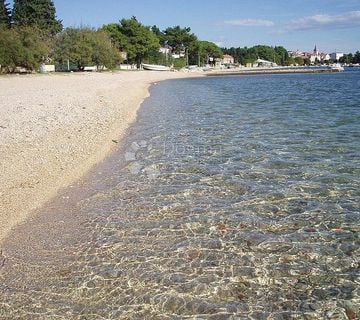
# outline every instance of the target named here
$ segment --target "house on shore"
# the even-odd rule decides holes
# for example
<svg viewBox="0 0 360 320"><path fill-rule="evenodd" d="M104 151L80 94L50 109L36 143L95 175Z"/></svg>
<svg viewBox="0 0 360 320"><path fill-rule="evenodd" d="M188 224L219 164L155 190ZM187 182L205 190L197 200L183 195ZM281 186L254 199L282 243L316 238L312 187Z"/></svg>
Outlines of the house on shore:
<svg viewBox="0 0 360 320"><path fill-rule="evenodd" d="M172 51L172 48L168 46L166 47L161 47L159 48L159 52L165 55L170 55Z"/></svg>
<svg viewBox="0 0 360 320"><path fill-rule="evenodd" d="M223 58L215 58L214 61L215 67L220 68L229 68L234 65L235 61L234 57L230 56L232 55L225 54L224 53Z"/></svg>
<svg viewBox="0 0 360 320"><path fill-rule="evenodd" d="M233 65L234 63L234 57L230 56L232 55L224 54L221 63L222 61L222 64L226 66L227 65Z"/></svg>
<svg viewBox="0 0 360 320"><path fill-rule="evenodd" d="M260 67L274 67L278 66L275 62L269 61L262 59L257 59L256 62L257 66Z"/></svg>

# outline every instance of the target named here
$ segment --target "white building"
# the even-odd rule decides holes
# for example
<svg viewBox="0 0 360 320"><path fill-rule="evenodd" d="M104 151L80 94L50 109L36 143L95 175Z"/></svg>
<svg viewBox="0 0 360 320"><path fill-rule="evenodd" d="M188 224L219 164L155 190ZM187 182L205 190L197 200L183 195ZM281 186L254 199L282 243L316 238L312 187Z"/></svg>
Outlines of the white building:
<svg viewBox="0 0 360 320"><path fill-rule="evenodd" d="M40 67L40 72L43 73L53 72L57 71L55 69L55 65L53 65L41 64Z"/></svg>
<svg viewBox="0 0 360 320"><path fill-rule="evenodd" d="M168 55L171 54L171 48L169 47L160 47L159 51L160 53Z"/></svg>
<svg viewBox="0 0 360 320"><path fill-rule="evenodd" d="M330 55L326 53L322 53L321 56L321 61L329 61L331 59Z"/></svg>
<svg viewBox="0 0 360 320"><path fill-rule="evenodd" d="M344 53L338 52L333 52L335 53L331 53L330 56L331 60L337 61L342 57L344 56Z"/></svg>
<svg viewBox="0 0 360 320"><path fill-rule="evenodd" d="M274 62L269 61L262 59L257 59L256 62L259 67L263 66L264 67L275 67L278 65Z"/></svg>
<svg viewBox="0 0 360 320"><path fill-rule="evenodd" d="M174 53L172 54L172 58L177 59L182 58L186 56L186 53L185 52L181 52L179 53Z"/></svg>
<svg viewBox="0 0 360 320"><path fill-rule="evenodd" d="M234 59L231 55L225 54L224 53L222 60L222 64L225 65L230 65L234 64Z"/></svg>
<svg viewBox="0 0 360 320"><path fill-rule="evenodd" d="M127 52L123 51L120 51L120 55L122 60L125 61L127 60Z"/></svg>

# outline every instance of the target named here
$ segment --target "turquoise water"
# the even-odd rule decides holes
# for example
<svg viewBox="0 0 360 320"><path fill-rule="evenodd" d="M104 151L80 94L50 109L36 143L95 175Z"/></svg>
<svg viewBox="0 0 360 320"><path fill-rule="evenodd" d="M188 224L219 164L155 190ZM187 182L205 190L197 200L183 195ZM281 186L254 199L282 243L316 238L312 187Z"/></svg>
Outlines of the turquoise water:
<svg viewBox="0 0 360 320"><path fill-rule="evenodd" d="M360 316L359 274L360 72L331 74L240 76L175 80L154 85L126 139L108 161L97 168L73 191L65 192L66 205L61 201L45 209L44 218L50 212L60 214L65 225L81 220L75 234L59 232L38 257L10 259L10 267L6 268L0 301L4 317L19 314L58 319L354 319ZM39 277L18 276L25 270Z"/></svg>

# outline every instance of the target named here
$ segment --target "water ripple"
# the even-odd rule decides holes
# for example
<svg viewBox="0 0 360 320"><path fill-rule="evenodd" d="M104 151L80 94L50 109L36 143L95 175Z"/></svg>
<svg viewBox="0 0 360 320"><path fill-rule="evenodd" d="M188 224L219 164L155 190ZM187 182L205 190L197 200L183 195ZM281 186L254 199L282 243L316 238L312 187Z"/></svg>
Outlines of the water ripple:
<svg viewBox="0 0 360 320"><path fill-rule="evenodd" d="M5 319L20 317L39 319L353 319L359 318L359 140L360 108L359 73L343 74L294 75L212 78L170 81L153 87L151 96L144 104L137 123L132 127L128 137L106 170L90 179L91 191L71 202L67 211L81 221L81 231L76 241L69 234L66 244L60 241L65 236L62 232L44 247L45 240L36 248L28 248L30 254L10 256L1 274L0 316Z"/></svg>

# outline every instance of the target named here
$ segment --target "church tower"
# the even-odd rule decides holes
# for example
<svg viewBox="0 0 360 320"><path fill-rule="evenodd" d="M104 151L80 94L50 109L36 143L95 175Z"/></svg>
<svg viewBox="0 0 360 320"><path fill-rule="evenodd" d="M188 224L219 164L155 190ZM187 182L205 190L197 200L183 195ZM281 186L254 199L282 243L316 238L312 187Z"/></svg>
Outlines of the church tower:
<svg viewBox="0 0 360 320"><path fill-rule="evenodd" d="M317 49L316 43L315 45L314 52L313 50L314 55L318 56L319 55L319 51Z"/></svg>

